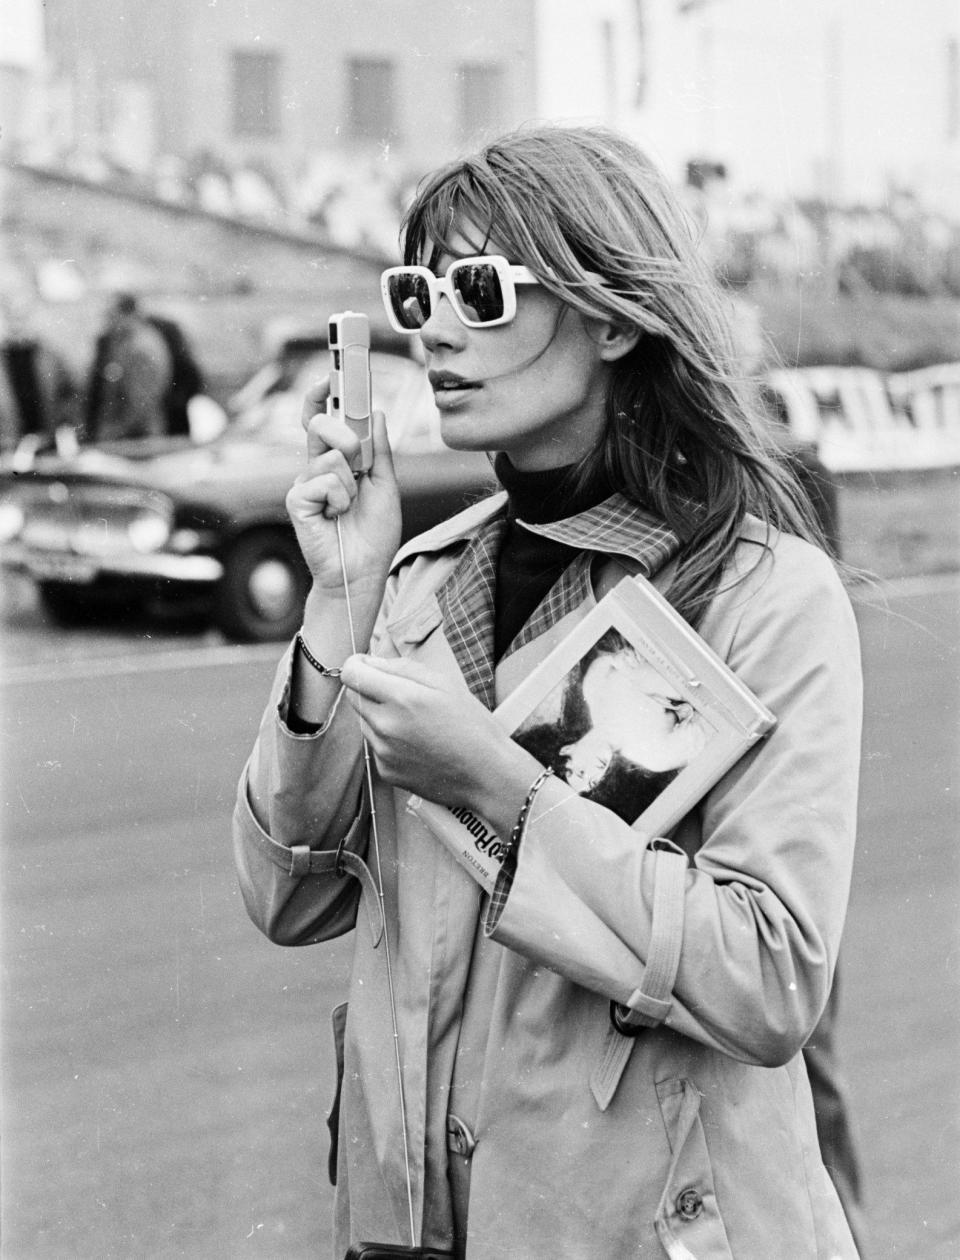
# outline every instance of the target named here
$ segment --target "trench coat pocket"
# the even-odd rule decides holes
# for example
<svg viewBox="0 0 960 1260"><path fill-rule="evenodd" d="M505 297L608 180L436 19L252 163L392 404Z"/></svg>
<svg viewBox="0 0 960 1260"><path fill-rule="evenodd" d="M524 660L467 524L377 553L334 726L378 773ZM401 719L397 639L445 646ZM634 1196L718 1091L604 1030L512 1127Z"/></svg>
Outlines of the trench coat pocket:
<svg viewBox="0 0 960 1260"><path fill-rule="evenodd" d="M333 1102L326 1121L330 1137L330 1147L328 1157L328 1174L331 1185L337 1185L338 1144L341 1096L344 1071L344 1053L345 1031L348 1007L348 1003L341 1003L332 1011L331 1018L334 1039L336 1062L336 1086Z"/></svg>
<svg viewBox="0 0 960 1260"><path fill-rule="evenodd" d="M684 1078L670 1078L656 1083L659 1104L671 1152L671 1158L666 1181L657 1209L654 1227L669 1260L734 1260L718 1206L711 1163L703 1126L700 1118L701 1094L693 1082Z"/></svg>
<svg viewBox="0 0 960 1260"><path fill-rule="evenodd" d="M388 618L386 624L386 629L390 639L400 655L407 655L409 651L421 645L443 622L443 614L436 596L432 595L415 608L402 611L394 610Z"/></svg>

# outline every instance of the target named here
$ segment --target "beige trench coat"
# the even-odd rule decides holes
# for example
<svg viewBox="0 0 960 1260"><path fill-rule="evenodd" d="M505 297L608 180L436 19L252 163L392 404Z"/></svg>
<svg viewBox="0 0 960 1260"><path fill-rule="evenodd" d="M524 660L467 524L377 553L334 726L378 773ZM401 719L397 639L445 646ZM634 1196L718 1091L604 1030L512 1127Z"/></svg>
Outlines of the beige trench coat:
<svg viewBox="0 0 960 1260"><path fill-rule="evenodd" d="M466 1112L472 1139L469 1260L627 1257L848 1260L857 1253L818 1149L810 1092L800 1052L828 997L847 902L854 844L862 700L858 639L850 604L828 559L804 542L783 536L764 550L760 527L748 523L738 562L748 577L719 591L700 632L779 718L777 730L730 771L660 851L612 815L548 779L527 827L512 890L495 924L477 886L407 807L407 794L378 785L377 810L398 1009L416 1217L425 1244L450 1245L448 1111ZM342 703L318 736L293 736L280 719L290 655L281 665L237 799L234 852L250 917L271 939L290 946L315 943L357 927L344 1052L333 1256L358 1239L409 1242L392 1035L376 898L365 865L367 820L357 815L362 776L353 711ZM404 549L391 576L372 651L420 660L441 675L458 669L443 633L435 592L452 570L462 543L502 500L480 504ZM552 630L500 661L496 679L499 702L586 609L586 603ZM611 1030L611 997L663 1020L634 1039ZM611 560L603 576L614 581L623 571Z"/></svg>

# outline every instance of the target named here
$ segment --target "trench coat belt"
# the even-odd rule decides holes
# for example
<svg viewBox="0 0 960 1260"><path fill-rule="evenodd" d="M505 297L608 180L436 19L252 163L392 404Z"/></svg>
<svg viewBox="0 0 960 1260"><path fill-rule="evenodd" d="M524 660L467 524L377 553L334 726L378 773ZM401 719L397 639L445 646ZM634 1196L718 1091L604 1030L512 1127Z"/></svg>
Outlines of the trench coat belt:
<svg viewBox="0 0 960 1260"><path fill-rule="evenodd" d="M275 841L257 826L252 835L259 852L291 877L299 879L311 874L344 876L351 875L360 882L363 902L366 907L375 949L384 936L385 923L380 895L371 871L357 852L365 846L361 833L369 822L371 815L365 792L358 814L335 850L315 850L306 844L287 846ZM245 775L239 787L239 793L245 801L249 792Z"/></svg>
<svg viewBox="0 0 960 1260"><path fill-rule="evenodd" d="M636 1036L642 1029L657 1026L666 1018L672 1003L672 990L678 968L682 942L687 861L685 853L669 840L657 838L649 846L655 855L654 896L648 959L641 986L634 990L623 1005L611 1004L612 1020L607 1029L600 1060L591 1076L590 1085L599 1109L606 1110L612 1100L633 1049Z"/></svg>
<svg viewBox="0 0 960 1260"><path fill-rule="evenodd" d="M288 873L295 878L301 878L309 874L348 874L358 879L361 885L363 902L368 912L374 948L378 946L382 938L385 925L378 890L371 871L361 857L342 846L336 850L313 850L307 845L289 847L290 860Z"/></svg>

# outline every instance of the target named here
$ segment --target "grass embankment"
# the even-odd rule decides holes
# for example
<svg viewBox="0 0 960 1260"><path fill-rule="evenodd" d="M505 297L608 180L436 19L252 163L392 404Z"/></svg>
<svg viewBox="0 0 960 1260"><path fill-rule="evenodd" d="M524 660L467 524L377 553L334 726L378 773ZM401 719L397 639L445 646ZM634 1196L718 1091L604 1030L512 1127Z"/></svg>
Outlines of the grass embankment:
<svg viewBox="0 0 960 1260"><path fill-rule="evenodd" d="M793 289L758 287L743 291L741 296L758 307L762 329L784 366L864 366L883 372L903 371L960 359L960 301L944 298L916 298L893 294L832 294L820 288Z"/></svg>

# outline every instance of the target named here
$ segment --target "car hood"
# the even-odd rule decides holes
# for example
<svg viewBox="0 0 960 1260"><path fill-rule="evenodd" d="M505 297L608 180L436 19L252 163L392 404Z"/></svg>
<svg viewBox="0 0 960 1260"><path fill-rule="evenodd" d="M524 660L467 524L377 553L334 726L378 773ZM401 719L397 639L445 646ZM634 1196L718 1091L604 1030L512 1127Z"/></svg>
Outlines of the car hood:
<svg viewBox="0 0 960 1260"><path fill-rule="evenodd" d="M289 445L262 443L232 438L200 446L171 443L166 450L137 451L135 458L117 449L84 448L71 457L45 456L38 457L31 468L17 474L22 478L32 476L44 480L60 479L73 483L83 482L140 487L160 491L179 502L202 500L207 506L236 504L238 485L251 484L272 488L275 478L278 485L289 485L296 473L300 456L295 448Z"/></svg>

